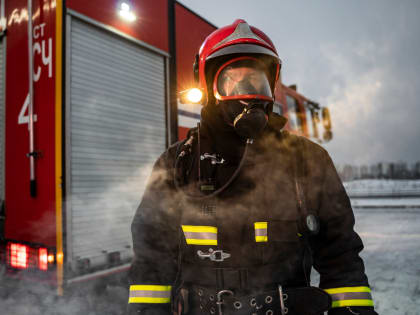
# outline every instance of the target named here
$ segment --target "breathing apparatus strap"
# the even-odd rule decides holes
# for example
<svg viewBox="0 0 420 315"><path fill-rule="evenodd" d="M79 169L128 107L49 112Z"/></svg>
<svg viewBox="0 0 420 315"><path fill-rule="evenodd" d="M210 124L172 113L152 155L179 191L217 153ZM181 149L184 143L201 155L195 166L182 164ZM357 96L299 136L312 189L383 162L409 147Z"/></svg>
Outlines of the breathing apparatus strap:
<svg viewBox="0 0 420 315"><path fill-rule="evenodd" d="M194 136L195 135L190 132L195 131L197 139L198 145L197 152L200 156L200 142L199 124L198 128L190 129L188 136L191 134L190 138L184 142L181 142L178 146L174 166L174 185L178 191L182 191L187 197L193 200L203 200L212 198L218 195L226 189L237 177L241 171L248 154L247 155L249 147L254 141L252 139L248 139L246 142L245 148L238 166L233 174L229 179L224 185L213 192L207 195L201 194L194 195L181 190L181 186L179 182L179 178L185 176L182 166L183 160L185 160L185 157L193 153L193 142L195 141ZM198 167L200 173L200 164ZM177 152L181 150L180 154ZM181 166L181 169L178 168ZM200 180L200 174L199 177Z"/></svg>
<svg viewBox="0 0 420 315"><path fill-rule="evenodd" d="M299 229L301 230L300 237L303 243L304 247L302 266L305 279L307 286L310 286L310 278L307 274L307 270L311 268L312 252L309 242L309 238L310 234L307 230L306 226L307 222L307 219L310 214L308 210L306 202L305 185L305 181L307 173L306 165L305 160L305 145L301 137L297 137L296 141L296 145L294 147L295 154L294 165L294 178L298 208L300 219Z"/></svg>
<svg viewBox="0 0 420 315"><path fill-rule="evenodd" d="M296 142L295 151L295 157L294 162L295 160L294 171L294 177L296 193L298 204L298 209L300 213L301 217L305 218L309 214L306 203L305 192L306 164L304 160L305 152L305 146L302 139L298 137Z"/></svg>

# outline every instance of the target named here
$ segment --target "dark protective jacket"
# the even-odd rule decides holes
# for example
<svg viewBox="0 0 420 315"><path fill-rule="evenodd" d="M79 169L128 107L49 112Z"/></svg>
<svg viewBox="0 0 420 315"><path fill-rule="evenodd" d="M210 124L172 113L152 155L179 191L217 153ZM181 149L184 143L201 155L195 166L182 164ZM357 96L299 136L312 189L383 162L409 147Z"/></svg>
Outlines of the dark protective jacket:
<svg viewBox="0 0 420 315"><path fill-rule="evenodd" d="M333 308L329 314L339 311L350 305L371 306L370 289L359 252L363 249L362 241L354 230L354 218L349 199L326 150L307 139L279 131L285 122L284 118L271 119L263 134L248 147L243 165L236 179L218 196L202 200L188 197L204 190L221 188L237 170L245 149L245 142L238 137L232 128L224 124L217 106L206 106L202 112L200 134L196 131L186 144L177 143L168 148L156 161L141 203L132 222L132 235L135 256L130 270L130 295L128 309L130 314L171 314L170 305L179 287L193 285L213 286L218 289L239 287L243 285L256 289L272 288L279 284L286 287L307 286L312 265L320 274L320 286L333 296ZM197 251L207 252L211 248L229 253L230 257L220 262L199 258ZM302 209L302 202L305 212L315 215L319 220L320 231L314 235L309 233ZM212 164L210 159L199 159L204 153L217 154L219 163ZM368 306L366 314L377 314Z"/></svg>

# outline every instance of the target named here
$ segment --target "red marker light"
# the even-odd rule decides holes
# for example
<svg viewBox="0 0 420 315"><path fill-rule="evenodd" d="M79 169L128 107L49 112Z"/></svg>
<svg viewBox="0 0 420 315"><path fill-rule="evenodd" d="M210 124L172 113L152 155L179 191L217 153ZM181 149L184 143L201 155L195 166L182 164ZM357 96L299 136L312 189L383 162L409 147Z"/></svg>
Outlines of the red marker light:
<svg viewBox="0 0 420 315"><path fill-rule="evenodd" d="M9 257L8 262L11 267L15 268L24 269L28 268L28 254L29 250L28 246L20 244L13 243L9 243L9 252L8 250Z"/></svg>
<svg viewBox="0 0 420 315"><path fill-rule="evenodd" d="M38 268L41 270L47 270L48 268L48 252L46 248L39 248L38 253Z"/></svg>

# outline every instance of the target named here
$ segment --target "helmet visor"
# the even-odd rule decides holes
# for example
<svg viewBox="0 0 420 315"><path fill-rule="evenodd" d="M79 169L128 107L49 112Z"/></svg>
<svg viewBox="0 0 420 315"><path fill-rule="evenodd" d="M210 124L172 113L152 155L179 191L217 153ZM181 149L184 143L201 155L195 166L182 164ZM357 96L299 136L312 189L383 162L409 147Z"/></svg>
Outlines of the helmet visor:
<svg viewBox="0 0 420 315"><path fill-rule="evenodd" d="M220 69L215 79L216 80L215 85L217 91L215 91L222 99L226 97L234 97L239 99L243 97L249 98L255 95L255 98L262 97L271 99L273 97L267 73L263 64L254 59L249 59L248 58L234 61L225 65L222 69Z"/></svg>

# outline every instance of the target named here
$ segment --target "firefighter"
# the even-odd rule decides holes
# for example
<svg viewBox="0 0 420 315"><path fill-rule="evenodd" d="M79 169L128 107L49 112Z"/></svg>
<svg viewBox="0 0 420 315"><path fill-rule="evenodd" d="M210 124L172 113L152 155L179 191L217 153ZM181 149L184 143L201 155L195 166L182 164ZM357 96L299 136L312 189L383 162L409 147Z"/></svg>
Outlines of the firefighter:
<svg viewBox="0 0 420 315"><path fill-rule="evenodd" d="M273 43L263 32L241 20L217 30L208 36L201 47L193 69L205 97L205 105L202 109L199 127L190 130L186 140L173 145L156 161L141 203L132 222L132 232L135 256L130 271L129 314L321 314L326 310L331 315L348 314L375 315L371 292L359 253L363 247L362 241L353 229L354 217L349 200L327 152L320 146L304 138L281 131L287 119L273 113L274 91L279 75L281 63ZM310 287L310 273L312 265L320 274L320 287Z"/></svg>

